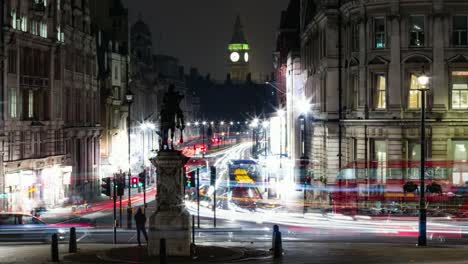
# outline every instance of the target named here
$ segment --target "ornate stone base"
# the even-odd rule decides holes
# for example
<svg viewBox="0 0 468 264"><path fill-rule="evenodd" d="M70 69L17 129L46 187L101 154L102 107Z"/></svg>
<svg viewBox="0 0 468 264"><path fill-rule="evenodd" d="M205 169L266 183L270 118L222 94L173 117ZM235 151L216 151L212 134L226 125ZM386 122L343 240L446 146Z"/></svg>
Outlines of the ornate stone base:
<svg viewBox="0 0 468 264"><path fill-rule="evenodd" d="M191 232L191 217L187 210L183 210L182 212L169 212L171 211L163 212L157 212L150 216L149 225L150 226L148 246L148 252L150 256L158 256L160 252L160 239L166 239L166 254L169 256L190 256Z"/></svg>
<svg viewBox="0 0 468 264"><path fill-rule="evenodd" d="M156 211L150 216L149 223L148 252L149 256L158 256L160 252L160 239L164 238L166 241L166 255L171 256L190 256L191 232L191 219L190 215L186 209L183 200L183 167L189 159L183 155L178 151L160 151L156 159L152 160L157 169L157 182Z"/></svg>

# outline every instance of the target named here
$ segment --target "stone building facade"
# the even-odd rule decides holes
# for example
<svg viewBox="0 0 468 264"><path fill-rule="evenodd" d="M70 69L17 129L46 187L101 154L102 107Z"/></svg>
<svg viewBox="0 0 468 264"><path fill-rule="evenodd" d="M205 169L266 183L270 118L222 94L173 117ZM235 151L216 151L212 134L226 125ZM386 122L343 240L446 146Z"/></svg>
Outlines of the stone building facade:
<svg viewBox="0 0 468 264"><path fill-rule="evenodd" d="M4 102L2 109L2 145L3 161L1 175L2 210L28 211L37 206L53 206L69 201L72 197L76 200L88 199L98 192L99 142L99 91L96 84L95 61L95 42L90 30L90 21L88 1L53 0L45 1L25 1L12 0L5 1L2 38L4 42L2 53L5 58L2 69L2 94Z"/></svg>
<svg viewBox="0 0 468 264"><path fill-rule="evenodd" d="M427 158L433 160L467 160L468 134L468 26L468 2L459 0L410 1L406 0L342 1L335 0L323 1L303 0L301 4L301 58L306 96L312 100L313 107L307 119L309 125L307 143L315 179L322 176L329 184L334 183L340 169L357 161L375 161L383 167L386 161L397 160L419 160L421 96L417 79L422 73L430 77L427 105ZM447 178L455 184L463 184L468 181L468 174L461 168L454 168ZM419 176L404 172L397 175L385 171L375 176L383 183L393 177L405 177L410 179Z"/></svg>
<svg viewBox="0 0 468 264"><path fill-rule="evenodd" d="M100 116L102 131L100 140L101 178L112 177L115 173L128 170L128 132L127 128L128 104L125 99L128 84L127 79L127 66L129 65L128 26L128 11L123 6L120 0L103 0L93 2L92 17L94 31L96 38L97 54L98 80L100 88Z"/></svg>

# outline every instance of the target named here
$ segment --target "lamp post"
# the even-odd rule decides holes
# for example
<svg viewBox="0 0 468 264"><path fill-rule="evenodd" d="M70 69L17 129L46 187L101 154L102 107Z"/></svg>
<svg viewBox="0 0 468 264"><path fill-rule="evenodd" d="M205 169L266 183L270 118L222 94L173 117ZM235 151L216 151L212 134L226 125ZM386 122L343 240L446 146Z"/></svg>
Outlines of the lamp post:
<svg viewBox="0 0 468 264"><path fill-rule="evenodd" d="M419 227L418 246L427 246L427 239L426 235L427 227L426 209L425 196L425 158L426 150L425 121L425 112L426 96L427 86L430 78L423 74L418 77L418 82L420 86L421 98L421 130L420 134L421 138L420 169L420 185L419 216Z"/></svg>
<svg viewBox="0 0 468 264"><path fill-rule="evenodd" d="M206 150L205 145L205 126L207 123L208 122L204 121L202 123L202 158L206 157L205 156L205 148Z"/></svg>
<svg viewBox="0 0 468 264"><path fill-rule="evenodd" d="M128 196L127 217L127 228L130 229L132 228L132 218L131 197L131 150L130 148L131 144L130 140L131 128L131 105L133 101L134 97L133 93L128 89L125 98L128 105L127 127L128 139L128 161L129 165L128 176Z"/></svg>
<svg viewBox="0 0 468 264"><path fill-rule="evenodd" d="M283 126L282 124L285 113L286 112L282 109L279 109L277 113L277 114L280 119L280 132L279 130L280 136L280 142L279 140L280 147L279 151L280 157L280 163L279 165L281 170L282 166L282 162L283 148L283 138L282 134L283 130Z"/></svg>

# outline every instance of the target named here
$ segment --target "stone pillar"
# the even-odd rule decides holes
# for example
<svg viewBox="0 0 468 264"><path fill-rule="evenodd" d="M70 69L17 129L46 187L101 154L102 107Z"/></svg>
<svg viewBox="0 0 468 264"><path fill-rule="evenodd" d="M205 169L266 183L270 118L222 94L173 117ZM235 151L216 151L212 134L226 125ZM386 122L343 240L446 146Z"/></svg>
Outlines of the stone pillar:
<svg viewBox="0 0 468 264"><path fill-rule="evenodd" d="M186 209L183 200L183 193L182 168L188 160L187 156L182 155L180 151L160 151L155 159L151 161L158 171L157 180L156 211L149 217L149 227L148 252L150 256L159 256L160 238L166 239L166 248L168 256L190 256L191 232L191 220L189 212Z"/></svg>

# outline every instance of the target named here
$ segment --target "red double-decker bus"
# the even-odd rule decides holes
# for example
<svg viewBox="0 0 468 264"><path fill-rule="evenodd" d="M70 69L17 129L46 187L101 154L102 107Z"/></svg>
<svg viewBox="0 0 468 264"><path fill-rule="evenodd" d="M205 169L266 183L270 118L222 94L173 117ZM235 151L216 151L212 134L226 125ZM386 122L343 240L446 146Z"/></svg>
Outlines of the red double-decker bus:
<svg viewBox="0 0 468 264"><path fill-rule="evenodd" d="M420 161L372 161L368 162L356 161L341 169L331 189L331 204L334 212L351 215L359 214L364 215L386 216L390 215L403 216L417 216L419 207L420 177ZM426 161L425 186L425 192L428 216L449 216L464 217L468 216L468 161Z"/></svg>

